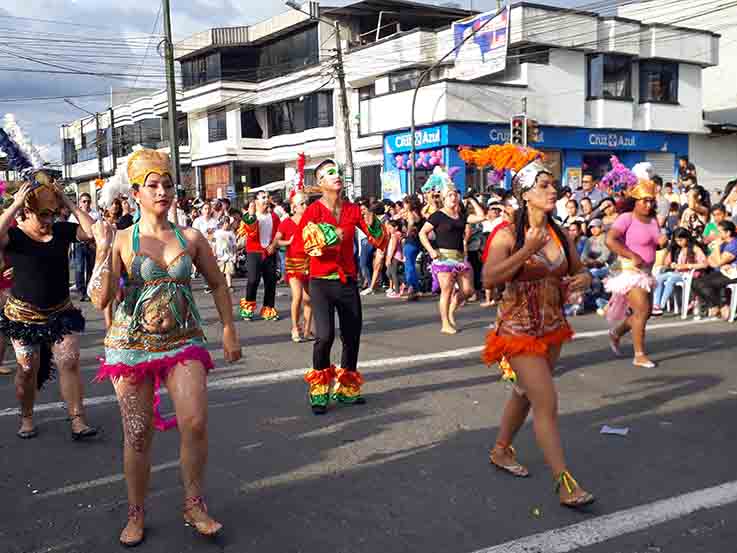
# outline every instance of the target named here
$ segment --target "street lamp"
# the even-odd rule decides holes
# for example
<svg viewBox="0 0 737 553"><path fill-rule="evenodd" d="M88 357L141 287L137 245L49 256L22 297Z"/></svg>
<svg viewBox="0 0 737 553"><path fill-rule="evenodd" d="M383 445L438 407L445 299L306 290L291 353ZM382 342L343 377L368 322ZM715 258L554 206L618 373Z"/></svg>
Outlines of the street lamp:
<svg viewBox="0 0 737 553"><path fill-rule="evenodd" d="M490 22L495 18L490 17L466 36L460 44L456 45L420 75L415 86L411 106L411 127L410 131L411 149L410 165L411 173L411 185L410 194L414 194L416 187L415 170L416 158L416 149L415 134L416 130L415 115L415 111L416 101L419 89L423 83L431 73L435 69L446 59L480 31Z"/></svg>
<svg viewBox="0 0 737 553"><path fill-rule="evenodd" d="M349 110L343 61L342 43L339 22L336 20L330 21L303 10L301 5L294 0L288 0L284 3L290 8L307 15L311 18L329 25L333 26L336 37L337 76L339 85L340 101L344 139L345 159L344 170L345 181L348 186L348 196L353 199L354 192L354 171L352 155L352 145L349 115Z"/></svg>

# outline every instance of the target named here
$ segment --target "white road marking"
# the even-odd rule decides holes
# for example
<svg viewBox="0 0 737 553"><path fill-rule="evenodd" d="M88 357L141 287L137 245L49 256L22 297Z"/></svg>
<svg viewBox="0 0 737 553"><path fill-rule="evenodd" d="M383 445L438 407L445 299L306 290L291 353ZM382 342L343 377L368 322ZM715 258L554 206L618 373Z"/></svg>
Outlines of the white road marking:
<svg viewBox="0 0 737 553"><path fill-rule="evenodd" d="M302 368L269 372L261 374L236 377L225 377L211 381L208 385L209 391L244 388L264 384L276 383L301 378L307 369ZM399 365L411 364L448 359L457 359L479 354L482 350L483 346L468 347L425 354L412 355L359 362L359 368L363 369L376 368L382 368ZM711 323L716 322L706 320L698 321L688 320L668 323L656 324L648 326L648 332L657 330ZM91 407L110 404L117 402L115 394L88 398L84 400L85 407ZM66 408L65 404L61 402L51 402L36 405L33 411L37 413ZM608 330L576 332L575 339L584 339L604 336L608 335ZM0 409L0 417L17 416L19 412L18 407ZM162 388L159 395L167 395L166 389Z"/></svg>
<svg viewBox="0 0 737 553"><path fill-rule="evenodd" d="M720 485L696 491L613 513L561 528L554 529L480 550L473 553L565 553L596 544L686 516L699 510L716 508L737 502L737 480Z"/></svg>
<svg viewBox="0 0 737 553"><path fill-rule="evenodd" d="M123 481L125 477L123 473L120 473L109 476L83 482L48 491L43 493L39 493L33 496L34 500L43 499L60 495L64 495L96 487ZM151 472L155 473L180 466L178 460L157 465L152 467Z"/></svg>

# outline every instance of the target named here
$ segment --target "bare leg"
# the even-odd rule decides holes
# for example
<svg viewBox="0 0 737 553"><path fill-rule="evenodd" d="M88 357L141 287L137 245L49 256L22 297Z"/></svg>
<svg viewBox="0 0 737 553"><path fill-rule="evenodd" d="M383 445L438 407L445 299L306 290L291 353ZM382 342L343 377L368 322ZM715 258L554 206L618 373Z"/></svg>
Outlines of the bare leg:
<svg viewBox="0 0 737 553"><path fill-rule="evenodd" d="M292 335L299 334L301 325L300 324L300 315L301 317L300 309L303 298L303 289L302 282L296 278L290 278L289 283L291 290L291 303L290 310L292 322Z"/></svg>
<svg viewBox="0 0 737 553"><path fill-rule="evenodd" d="M37 376L39 367L40 355L40 347L36 345L27 346L13 339L12 344L14 348L18 367L15 378L16 396L20 404L21 416L21 424L19 432L31 432L34 430L33 419L33 410L37 387Z"/></svg>
<svg viewBox="0 0 737 553"><path fill-rule="evenodd" d="M304 281L303 285L303 289L302 302L303 306L304 334L305 337L309 337L312 333L311 329L312 323L312 312L311 299L309 293L309 283Z"/></svg>
<svg viewBox="0 0 737 553"><path fill-rule="evenodd" d="M449 316L449 311L451 306L452 298L455 294L454 286L455 284L455 277L450 273L438 273L438 280L441 291L439 301L439 309L441 320L441 332L447 334L454 334L457 332L455 328L451 323Z"/></svg>
<svg viewBox="0 0 737 553"><path fill-rule="evenodd" d="M620 338L630 331L632 332L632 337L634 349L634 358L636 362L646 364L651 362L646 352L645 339L645 331L646 325L651 313L651 302L649 293L645 290L640 288L634 288L627 294L627 300L629 305L632 310L632 314L617 328L614 331L615 336Z"/></svg>
<svg viewBox="0 0 737 553"><path fill-rule="evenodd" d="M473 287L473 275L470 271L463 273L458 273L455 278L455 279L458 284L459 290L452 294L449 309L448 320L454 328L457 328L455 317L455 313L461 301L469 298L476 293Z"/></svg>
<svg viewBox="0 0 737 553"><path fill-rule="evenodd" d="M126 481L129 506L129 514L128 523L121 533L120 540L126 543L137 542L143 537L144 525L144 515L143 508L149 485L151 465L150 453L153 431L153 412L154 390L153 382L149 378L139 382L121 378L113 382L120 409L124 436L124 470Z"/></svg>
<svg viewBox="0 0 737 553"><path fill-rule="evenodd" d="M80 373L79 364L80 347L78 334L68 334L61 343L54 344L52 348L54 361L58 369L61 394L67 405L68 412L71 418L72 432L81 432L89 427L85 420L83 404L83 386Z"/></svg>
<svg viewBox="0 0 737 553"><path fill-rule="evenodd" d="M221 529L222 525L210 517L202 500L205 469L208 456L208 434L207 430L208 412L206 371L200 362L188 361L179 364L170 372L166 384L174 404L181 441L180 450L180 461L183 483L185 490L185 520L203 534L213 535Z"/></svg>
<svg viewBox="0 0 737 553"><path fill-rule="evenodd" d="M512 452L508 450L508 446L512 445L515 438L518 432L524 423L529 413L531 406L530 402L526 395L520 390L514 389L504 408L494 451L498 459L503 464L509 464L514 461ZM549 348L547 361L551 375L559 357L561 348L560 346L553 346Z"/></svg>
<svg viewBox="0 0 737 553"><path fill-rule="evenodd" d="M567 470L560 435L558 423L558 398L552 376L550 360L544 358L532 356L517 356L509 360L511 365L517 373L519 381L525 390L533 412L533 425L537 441L555 478ZM581 497L587 493L580 487L575 487L569 492L565 486L561 486L559 492L561 501L568 501L574 498Z"/></svg>
<svg viewBox="0 0 737 553"><path fill-rule="evenodd" d="M103 313L105 322L105 326L108 330L112 324L113 320L113 307L112 303L105 307L103 311Z"/></svg>
<svg viewBox="0 0 737 553"><path fill-rule="evenodd" d="M376 249L374 255L373 266L373 270L370 287L373 291L377 288L379 279L381 277L384 257L384 251Z"/></svg>

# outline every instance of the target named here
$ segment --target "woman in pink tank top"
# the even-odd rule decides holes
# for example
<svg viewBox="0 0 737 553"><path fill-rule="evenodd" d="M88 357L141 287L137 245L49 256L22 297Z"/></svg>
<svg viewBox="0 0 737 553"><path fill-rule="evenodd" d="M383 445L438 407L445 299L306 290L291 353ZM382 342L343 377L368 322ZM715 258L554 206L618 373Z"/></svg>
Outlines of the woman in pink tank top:
<svg viewBox="0 0 737 553"><path fill-rule="evenodd" d="M655 186L651 179L651 164L638 164L633 171L639 180L626 193L629 205L625 212L620 214L608 233L606 242L609 249L619 256L620 271L605 282L605 289L612 294L607 311L607 319L615 325L609 333L610 347L616 355L620 355L619 344L622 337L631 331L634 348L633 365L645 368L654 368L655 364L648 357L645 347L645 330L652 308L650 295L654 282L651 272L655 257L656 250L666 242L666 237L662 235L654 212L655 196Z"/></svg>

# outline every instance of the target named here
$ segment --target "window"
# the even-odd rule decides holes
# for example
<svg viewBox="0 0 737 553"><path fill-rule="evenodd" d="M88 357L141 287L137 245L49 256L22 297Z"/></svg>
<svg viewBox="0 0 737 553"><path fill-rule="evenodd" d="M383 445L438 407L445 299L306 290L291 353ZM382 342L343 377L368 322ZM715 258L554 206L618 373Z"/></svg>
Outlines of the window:
<svg viewBox="0 0 737 553"><path fill-rule="evenodd" d="M415 69L406 71L394 73L389 76L389 86L391 92L399 92L414 89L417 85L419 79L423 72L421 69Z"/></svg>
<svg viewBox="0 0 737 553"><path fill-rule="evenodd" d="M588 99L619 99L632 100L631 85L631 58L624 56L604 54L588 55L587 62L587 95Z"/></svg>
<svg viewBox="0 0 737 553"><path fill-rule="evenodd" d="M679 75L677 63L648 60L640 62L640 87L639 94L641 103L649 102L678 103L678 81Z"/></svg>
<svg viewBox="0 0 737 553"><path fill-rule="evenodd" d="M270 131L270 136L275 136L283 134L299 133L307 129L322 127L331 127L333 123L333 96L332 91L321 91L295 99L288 100L267 106Z"/></svg>
<svg viewBox="0 0 737 553"><path fill-rule="evenodd" d="M264 135L262 128L257 119L255 109L251 106L243 105L241 108L241 138L252 138L261 139Z"/></svg>
<svg viewBox="0 0 737 553"><path fill-rule="evenodd" d="M208 143L217 142L227 139L226 114L225 108L216 111L208 113Z"/></svg>
<svg viewBox="0 0 737 553"><path fill-rule="evenodd" d="M200 56L181 62L182 82L184 89L193 88L217 80L221 78L221 72L220 53L216 52L208 55Z"/></svg>
<svg viewBox="0 0 737 553"><path fill-rule="evenodd" d="M161 121L158 117L154 119L147 119L140 121L135 125L137 131L136 142L147 148L157 148L161 146L162 137L161 134Z"/></svg>
<svg viewBox="0 0 737 553"><path fill-rule="evenodd" d="M77 163L77 151L75 147L75 143L73 138L69 139L65 138L63 141L63 156L64 164L71 165Z"/></svg>
<svg viewBox="0 0 737 553"><path fill-rule="evenodd" d="M382 196L381 175L381 165L373 165L371 166L365 166L360 168L361 195L365 197L374 197L378 198Z"/></svg>
<svg viewBox="0 0 737 553"><path fill-rule="evenodd" d="M375 82L370 85L358 88L359 98L360 101L367 100L375 97Z"/></svg>
<svg viewBox="0 0 737 553"><path fill-rule="evenodd" d="M179 146L185 146L189 144L187 118L186 114L178 114L177 119L177 142ZM161 140L164 146L168 145L169 139L169 130L168 117L163 117L161 120Z"/></svg>
<svg viewBox="0 0 737 553"><path fill-rule="evenodd" d="M314 65L319 62L319 46L317 26L316 25L308 29L285 37L261 47L258 64L259 80L271 78L288 73L305 66Z"/></svg>

